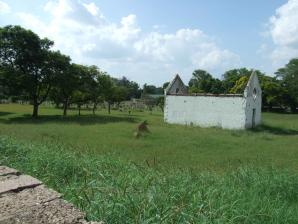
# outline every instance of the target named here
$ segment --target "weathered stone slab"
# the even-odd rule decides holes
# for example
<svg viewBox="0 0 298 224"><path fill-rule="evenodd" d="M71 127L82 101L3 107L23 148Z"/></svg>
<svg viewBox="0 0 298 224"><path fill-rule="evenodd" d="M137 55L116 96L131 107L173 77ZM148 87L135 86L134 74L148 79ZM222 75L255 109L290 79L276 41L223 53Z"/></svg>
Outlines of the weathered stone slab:
<svg viewBox="0 0 298 224"><path fill-rule="evenodd" d="M7 174L9 175L0 176L0 183L8 180L18 179L19 177L19 176L12 174Z"/></svg>
<svg viewBox="0 0 298 224"><path fill-rule="evenodd" d="M7 175L12 174L16 175L19 174L19 171L15 170L15 169L4 166L0 166L0 176L4 176Z"/></svg>
<svg viewBox="0 0 298 224"><path fill-rule="evenodd" d="M23 190L19 192L8 192L0 196L0 209L1 211L0 216L0 220L6 217L13 216L15 213L22 212L22 210L27 209L30 207L45 203L51 201L60 197L60 194L53 190L46 188L44 185L40 185L34 188L28 188Z"/></svg>
<svg viewBox="0 0 298 224"><path fill-rule="evenodd" d="M17 178L12 178L4 180L0 180L0 195L7 192L11 191L20 190L26 188L34 187L39 185L43 183L42 182L30 176L26 175L21 175L19 176L14 176Z"/></svg>
<svg viewBox="0 0 298 224"><path fill-rule="evenodd" d="M103 224L103 222L88 222L84 220L85 214L71 204L60 198L60 194L53 190L49 189L38 180L28 175L22 175L16 170L6 167L0 166L0 224L13 224L17 223L26 224L57 224L61 223L66 224Z"/></svg>
<svg viewBox="0 0 298 224"><path fill-rule="evenodd" d="M84 214L70 204L61 199L54 199L54 200L47 202L30 207L25 208L20 211L10 216L0 218L0 224L13 224L17 223L28 224L39 224L43 223L48 224L57 224L61 223L66 224L78 224L87 223L84 219Z"/></svg>

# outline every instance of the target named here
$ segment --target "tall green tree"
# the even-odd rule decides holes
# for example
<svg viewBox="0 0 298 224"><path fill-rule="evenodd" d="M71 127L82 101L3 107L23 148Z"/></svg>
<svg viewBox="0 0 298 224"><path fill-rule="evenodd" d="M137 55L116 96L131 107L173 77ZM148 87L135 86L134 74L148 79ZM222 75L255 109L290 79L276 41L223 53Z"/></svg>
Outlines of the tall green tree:
<svg viewBox="0 0 298 224"><path fill-rule="evenodd" d="M165 98L164 96L160 96L162 97L158 97L157 102L157 106L159 106L162 111L163 112L164 112Z"/></svg>
<svg viewBox="0 0 298 224"><path fill-rule="evenodd" d="M67 115L68 108L70 104L74 99L74 92L78 89L81 72L80 65L75 64L71 64L66 59L64 63L65 69L61 74L56 77L55 82L54 88L52 90L50 94L50 99L54 101L58 106L61 102L63 105L63 116Z"/></svg>
<svg viewBox="0 0 298 224"><path fill-rule="evenodd" d="M59 61L55 60L59 52L51 52L50 49L53 45L53 42L47 39L42 39L36 34L19 26L7 26L0 29L0 70L5 71L5 78L10 80L6 82L11 91L20 94L21 92L27 94L33 105L33 111L32 116L36 118L38 115L38 111L39 105L45 101L53 85L55 78L55 76L61 72L61 67Z"/></svg>
<svg viewBox="0 0 298 224"><path fill-rule="evenodd" d="M249 78L248 76L243 76L238 79L240 80L237 80L235 84L229 91L229 93L236 94L243 94L244 91L246 86L247 86L247 85Z"/></svg>
<svg viewBox="0 0 298 224"><path fill-rule="evenodd" d="M125 87L127 89L126 100L129 100L133 98L140 98L142 92L139 86L136 82L128 80L127 78L123 76L121 79L116 80L116 85L118 86Z"/></svg>
<svg viewBox="0 0 298 224"><path fill-rule="evenodd" d="M92 104L93 102L93 107L92 112L93 110L93 115L95 115L95 111L97 108L98 103L104 101L105 97L105 95L107 92L109 88L110 80L112 84L112 82L111 79L107 73L101 70L95 66L89 66L89 71L90 75L92 78L91 82L89 84L89 88Z"/></svg>
<svg viewBox="0 0 298 224"><path fill-rule="evenodd" d="M77 64L75 67L75 72L77 73L78 77L78 85L76 89L73 94L73 98L72 102L76 104L78 108L79 112L79 116L80 114L82 105L90 103L93 99L93 94L95 94L94 90L95 91L97 87L96 84L97 67L93 66L89 66L79 65Z"/></svg>
<svg viewBox="0 0 298 224"><path fill-rule="evenodd" d="M170 83L171 82L165 82L162 87L164 91L166 88L167 88Z"/></svg>
<svg viewBox="0 0 298 224"><path fill-rule="evenodd" d="M267 75L258 70L254 70L258 76L260 84L262 91L262 105L264 109L265 105L270 110L271 110L273 106L281 106L283 100L282 100L284 92L280 81L273 77ZM235 83L233 87L226 90L230 93L237 94L242 94L253 71L252 69L240 68L242 69L235 69L231 70L226 73L226 80L222 81L230 84L234 83L234 78L240 77L239 78Z"/></svg>
<svg viewBox="0 0 298 224"><path fill-rule="evenodd" d="M232 88L235 86L237 81L242 77L249 77L251 74L253 70L245 68L241 68L237 69L232 69L225 72L222 77L222 84L224 92L225 93L230 93Z"/></svg>
<svg viewBox="0 0 298 224"><path fill-rule="evenodd" d="M150 85L144 84L143 87L143 91L142 93L143 95L154 94L162 95L164 90L163 89L162 87L157 87L154 85Z"/></svg>
<svg viewBox="0 0 298 224"><path fill-rule="evenodd" d="M272 110L273 106L277 106L279 107L283 106L284 102L285 90L282 86L282 85L281 81L276 79L276 77L264 76L260 76L260 80L262 92L262 104L264 108L265 106L269 109L267 110Z"/></svg>
<svg viewBox="0 0 298 224"><path fill-rule="evenodd" d="M120 103L120 102L126 100L128 96L128 88L127 88L123 86L116 86L116 84L113 88L112 92L113 98L112 96L112 101L118 104L118 108Z"/></svg>
<svg viewBox="0 0 298 224"><path fill-rule="evenodd" d="M193 72L191 80L189 82L189 92L192 93L207 93L218 94L223 92L223 89L221 80L213 78L211 74L204 70L202 70L198 69Z"/></svg>
<svg viewBox="0 0 298 224"><path fill-rule="evenodd" d="M105 100L108 104L108 112L110 115L111 111L111 105L114 101L114 88L115 84L112 79L108 74L101 74L97 79L99 86L99 87L101 91L101 95L104 101Z"/></svg>
<svg viewBox="0 0 298 224"><path fill-rule="evenodd" d="M284 98L285 104L286 104L290 107L292 112L296 112L298 104L298 58L295 58L290 60L288 64L285 65L285 67L281 68L276 72L277 78L279 78L280 79L285 90L285 94Z"/></svg>
<svg viewBox="0 0 298 224"><path fill-rule="evenodd" d="M189 86L191 91L194 92L196 91L206 93L210 93L210 90L212 86L212 75L208 73L208 72L204 70L198 69L199 70L195 70L192 74L192 77L190 81L189 82Z"/></svg>

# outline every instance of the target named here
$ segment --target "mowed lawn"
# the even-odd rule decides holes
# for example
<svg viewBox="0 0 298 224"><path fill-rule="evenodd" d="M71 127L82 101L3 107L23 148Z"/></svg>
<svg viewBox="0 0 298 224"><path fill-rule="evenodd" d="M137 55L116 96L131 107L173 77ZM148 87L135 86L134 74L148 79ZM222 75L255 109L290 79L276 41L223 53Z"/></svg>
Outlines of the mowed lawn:
<svg viewBox="0 0 298 224"><path fill-rule="evenodd" d="M163 166L204 170L225 171L244 165L262 166L266 167L270 166L298 170L298 114L262 113L263 125L255 130L239 131L224 130L217 128L203 128L164 124L162 113L158 111L148 112L134 112L130 115L126 112L112 111L110 116L106 110L97 111L94 117L91 111L84 110L80 117L77 110L70 110L67 117L61 117L62 109L40 107L40 118L36 120L30 117L32 109L31 105L8 104L0 104L0 136L11 136L21 141L45 145L62 145L66 149L86 154L112 154L123 159L152 166L162 164ZM144 120L148 122L151 133L139 139L134 138L133 134L138 124Z"/></svg>

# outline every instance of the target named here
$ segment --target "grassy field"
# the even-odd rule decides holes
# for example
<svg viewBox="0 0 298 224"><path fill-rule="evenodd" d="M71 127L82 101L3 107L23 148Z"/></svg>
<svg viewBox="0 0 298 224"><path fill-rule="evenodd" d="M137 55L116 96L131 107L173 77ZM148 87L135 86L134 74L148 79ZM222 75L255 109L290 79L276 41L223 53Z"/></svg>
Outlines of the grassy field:
<svg viewBox="0 0 298 224"><path fill-rule="evenodd" d="M87 219L102 221L106 223L201 223L257 224L272 223L278 224L283 223L291 224L298 223L298 175L285 170L269 168L244 167L220 174L205 171L199 172L189 169L169 169L165 167L151 167L125 161L109 155L78 154L64 148L60 145L44 146L28 144L5 137L0 137L0 164L9 165L40 179L49 186L62 193L65 199L73 203L87 213Z"/></svg>
<svg viewBox="0 0 298 224"><path fill-rule="evenodd" d="M65 118L61 117L62 110L41 107L40 113L41 117L37 120L30 118L31 106L11 104L5 105L0 105L0 135L12 136L20 140L25 140L37 144L48 145L59 144L73 151L90 154L102 154L111 153L124 159L142 164L161 164L169 167L194 168L194 169L223 171L244 165L273 166L298 170L298 115L286 114L263 113L263 125L254 131L232 131L215 128L199 128L164 124L161 112L155 112L151 115L147 112L133 112L130 116L124 112L113 111L109 116L106 111L99 111L95 117L90 111L84 111L81 117L77 117L77 111L70 111L69 116ZM132 137L137 125L142 120L147 120L151 134L139 139Z"/></svg>
<svg viewBox="0 0 298 224"><path fill-rule="evenodd" d="M0 105L0 164L11 166L40 179L49 186L62 193L64 198L85 211L89 220L101 220L107 223L226 223L232 224L298 223L298 115L263 113L264 124L256 130L232 131L215 128L198 128L164 124L161 112L133 112L130 116L124 112L112 111L112 115L108 115L106 111L99 111L95 117L88 111L84 111L81 117L77 117L77 111L70 111L70 117L63 118L59 109L41 107L40 119L35 120L30 117L31 107L27 105ZM133 133L138 123L147 119L151 133L140 139L134 139Z"/></svg>

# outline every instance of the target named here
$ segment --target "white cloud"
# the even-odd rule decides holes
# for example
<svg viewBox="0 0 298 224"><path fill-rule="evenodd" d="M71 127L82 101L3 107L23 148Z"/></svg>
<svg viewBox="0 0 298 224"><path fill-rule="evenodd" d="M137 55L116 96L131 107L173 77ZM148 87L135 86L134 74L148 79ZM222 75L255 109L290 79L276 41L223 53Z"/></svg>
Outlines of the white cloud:
<svg viewBox="0 0 298 224"><path fill-rule="evenodd" d="M169 80L177 72L183 73L184 78L189 79L192 71L196 68L208 69L209 71L219 74L225 70L233 67L239 65L240 61L239 56L228 50L222 49L207 35L202 31L198 29L180 29L173 33L162 33L156 30L148 33L142 31L138 24L136 15L131 14L122 18L118 23L108 21L102 13L96 4L92 2L88 3L79 1L63 0L49 0L44 7L45 13L50 14L50 23L44 22L39 18L31 14L19 13L17 15L22 25L33 30L43 37L48 37L55 41L56 48L69 55L78 63L95 64L111 73L113 75L126 76L141 83L147 82L156 83L161 83Z"/></svg>
<svg viewBox="0 0 298 224"><path fill-rule="evenodd" d="M11 10L10 9L9 5L6 3L2 1L0 1L0 14L5 14L10 13Z"/></svg>
<svg viewBox="0 0 298 224"><path fill-rule="evenodd" d="M288 60L294 57L298 57L298 0L289 0L289 1L277 9L274 16L271 17L269 23L269 32L273 42L275 44L275 48L271 54L271 58L273 62L274 67L278 67L283 65L288 62Z"/></svg>
<svg viewBox="0 0 298 224"><path fill-rule="evenodd" d="M87 4L83 3L83 4L88 11L94 16L97 16L99 13L99 9L93 2L89 4Z"/></svg>
<svg viewBox="0 0 298 224"><path fill-rule="evenodd" d="M152 33L143 39L135 43L135 47L138 53L144 56L150 57L158 61L165 63L177 63L181 66L186 67L190 67L195 66L212 71L216 71L222 67L229 67L239 63L240 61L239 57L235 54L227 50L222 50L206 35L201 31L197 29L181 29L173 34L161 34L157 32Z"/></svg>

